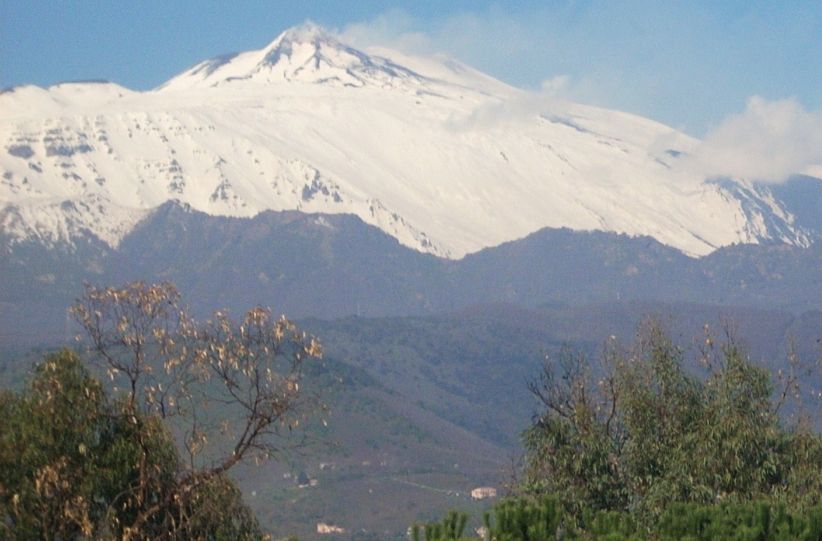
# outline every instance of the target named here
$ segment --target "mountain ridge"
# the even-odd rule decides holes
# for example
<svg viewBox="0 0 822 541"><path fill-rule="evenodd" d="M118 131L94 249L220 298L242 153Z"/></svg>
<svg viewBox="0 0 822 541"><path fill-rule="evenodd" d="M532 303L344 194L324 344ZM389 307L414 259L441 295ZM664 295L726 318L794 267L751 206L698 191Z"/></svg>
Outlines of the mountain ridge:
<svg viewBox="0 0 822 541"><path fill-rule="evenodd" d="M68 331L65 309L82 293L84 282L105 286L134 280L175 282L199 316L207 317L217 307L239 312L253 305L270 306L292 317L392 316L437 314L479 304L500 302L530 306L548 303L573 304L637 300L780 308L796 312L822 307L822 242L805 248L782 244L729 246L701 258L692 258L651 238L604 232L580 232L567 229L543 229L524 238L453 260L415 251L355 215L308 214L297 211L268 211L252 218L212 216L176 203L166 203L130 231L115 250L92 235L78 238L74 247L63 244L50 248L31 240L12 243L0 233L0 338L7 343L62 339Z"/></svg>
<svg viewBox="0 0 822 541"><path fill-rule="evenodd" d="M717 248L740 242L783 242L807 246L819 232L799 226L787 205L769 187L738 178L717 182L689 174L677 164L698 141L651 120L529 93L501 83L451 59L414 57L381 49L373 54L352 48L316 26L286 31L264 48L200 63L152 91L134 92L112 83L67 83L44 89L23 86L0 94L0 204L3 232L11 238L70 244L78 235L91 234L113 247L152 210L172 199L212 215L252 217L268 209L356 215L414 249L452 259L525 236L544 227L650 235L691 255L706 255Z"/></svg>

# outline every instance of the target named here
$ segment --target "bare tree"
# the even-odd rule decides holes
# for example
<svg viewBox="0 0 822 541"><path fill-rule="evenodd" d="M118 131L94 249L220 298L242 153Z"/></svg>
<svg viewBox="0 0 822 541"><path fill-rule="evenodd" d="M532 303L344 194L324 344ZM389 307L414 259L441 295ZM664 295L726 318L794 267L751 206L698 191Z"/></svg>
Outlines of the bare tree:
<svg viewBox="0 0 822 541"><path fill-rule="evenodd" d="M274 318L269 310L258 307L249 310L239 323L233 323L225 312L218 311L206 323L197 323L180 304L180 295L171 283L151 284L136 282L118 288L87 287L84 295L71 309L87 335L90 349L101 361L122 404L121 413L133 423L143 451L138 482L124 492L117 504L135 505L140 511L125 536L139 538L142 525L152 521L163 520L170 529L179 518L166 512L170 507L185 508L184 501L195 496L197 489L211 482L241 461L249 459L262 460L280 452L293 441L287 436L308 416L323 406L302 387L304 362L322 357L319 341L301 331L285 317ZM168 421L186 463L176 478L173 490L160 500L149 495L157 482L150 467L152 448L148 421L159 418Z"/></svg>

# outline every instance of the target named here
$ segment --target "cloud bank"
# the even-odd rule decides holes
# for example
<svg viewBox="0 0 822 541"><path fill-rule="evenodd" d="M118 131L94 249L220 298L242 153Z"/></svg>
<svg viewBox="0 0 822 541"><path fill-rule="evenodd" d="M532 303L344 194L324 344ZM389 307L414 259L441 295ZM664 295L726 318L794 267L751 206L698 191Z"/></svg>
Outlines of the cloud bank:
<svg viewBox="0 0 822 541"><path fill-rule="evenodd" d="M636 113L660 121L699 138L753 94L774 98L793 96L812 109L822 109L822 70L822 8L811 2L792 2L789 6L763 2L649 2L645 0L559 0L550 2L464 3L433 9L392 10L343 27L340 33L355 46L379 45L419 54L442 52L517 87L539 90L540 82L561 74L569 76L563 95L572 100Z"/></svg>
<svg viewBox="0 0 822 541"><path fill-rule="evenodd" d="M568 100L627 111L658 120L703 139L691 153L677 160L682 171L707 177L730 176L775 183L797 173L819 174L822 170L822 110L807 110L800 102L821 108L815 82L822 56L819 10L802 5L790 10L765 9L752 3L739 9L708 4L651 4L630 0L611 2L595 0L588 2L553 2L506 10L494 5L448 14L426 22L402 10L387 11L369 20L348 25L340 31L343 38L357 47L379 45L417 54L445 53L512 84L530 90L513 102L481 108L472 117L454 122L454 127L465 128L510 122L527 115L560 107ZM770 101L752 93L772 96L800 96ZM747 99L744 112L727 115ZM797 79L796 69L807 75Z"/></svg>
<svg viewBox="0 0 822 541"><path fill-rule="evenodd" d="M708 177L728 176L773 183L783 182L792 174L814 172L822 163L822 111L806 111L796 99L769 101L757 95L749 99L744 112L730 116L710 132L683 163L686 167L696 168L698 172Z"/></svg>

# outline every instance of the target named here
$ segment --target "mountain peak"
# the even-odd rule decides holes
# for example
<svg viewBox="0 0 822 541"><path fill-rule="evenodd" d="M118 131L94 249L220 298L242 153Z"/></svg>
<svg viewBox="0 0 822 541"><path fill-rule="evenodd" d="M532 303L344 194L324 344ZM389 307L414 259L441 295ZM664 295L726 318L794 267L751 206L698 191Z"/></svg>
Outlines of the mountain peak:
<svg viewBox="0 0 822 541"><path fill-rule="evenodd" d="M323 28L310 21L288 29L283 32L263 50L264 56L260 64L274 66L284 60L290 60L297 49L302 49L307 53L313 52L314 57L319 55L321 50L344 51L352 49L344 45Z"/></svg>
<svg viewBox="0 0 822 541"><path fill-rule="evenodd" d="M339 41L334 35L311 21L287 30L281 34L265 49L263 58L257 65L251 77L261 79L267 82L278 79L356 87L360 87L375 83L379 86L395 86L398 81L411 79L422 80L421 76L384 58L371 56Z"/></svg>
<svg viewBox="0 0 822 541"><path fill-rule="evenodd" d="M283 43L314 43L318 41L325 41L329 42L337 40L324 28L311 21L308 21L285 30L265 49L271 49Z"/></svg>
<svg viewBox="0 0 822 541"><path fill-rule="evenodd" d="M700 143L661 124L619 112L537 98L465 67L383 49L359 50L310 22L286 31L264 48L222 56L196 65L154 92L129 92L113 85L62 85L50 89L20 88L0 95L0 231L20 231L19 238L66 238L86 230L114 246L141 214L172 198L215 215L251 216L266 209L355 214L417 250L455 257L517 238L544 227L613 231L634 235L645 234L697 256L731 243L777 240L804 246L808 240L792 213L770 189L744 181L710 182L675 163L676 155L691 152ZM808 203L805 225L815 228L817 208ZM27 205L3 217L2 204ZM79 201L72 206L59 206L63 200ZM804 191L794 200L811 201Z"/></svg>
<svg viewBox="0 0 822 541"><path fill-rule="evenodd" d="M263 49L236 54L224 55L201 63L166 83L162 89L173 89L220 86L227 83L246 82L269 84L297 82L349 87L377 86L382 88L403 86L409 83L415 88L426 78L407 68L396 64L385 58L369 55L342 42L334 35L315 23L307 22L286 30Z"/></svg>

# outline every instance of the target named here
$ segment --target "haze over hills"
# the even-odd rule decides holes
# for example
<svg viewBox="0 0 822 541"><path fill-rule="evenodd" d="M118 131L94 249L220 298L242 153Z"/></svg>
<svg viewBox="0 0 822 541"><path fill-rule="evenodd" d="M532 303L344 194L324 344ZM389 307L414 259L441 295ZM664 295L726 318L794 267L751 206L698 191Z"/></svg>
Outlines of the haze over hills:
<svg viewBox="0 0 822 541"><path fill-rule="evenodd" d="M10 246L30 239L48 246L76 246L82 236L114 248L160 205L172 199L213 216L252 217L265 210L356 215L413 249L452 259L522 237L546 227L646 235L694 256L735 243L779 242L807 246L819 233L813 220L797 221L793 201L772 188L743 179L706 179L680 164L698 141L666 126L637 116L542 97L510 87L449 58L414 58L392 51L358 51L312 24L288 30L260 50L219 57L194 66L151 92L134 92L111 83L66 83L45 89L29 86L9 89L0 94L0 205L0 227Z"/></svg>
<svg viewBox="0 0 822 541"><path fill-rule="evenodd" d="M333 318L354 315L374 317L435 314L491 302L504 302L533 307L548 303L566 305L626 301L671 301L783 309L797 313L822 307L822 242L805 248L782 244L729 246L702 258L692 258L649 237L634 237L603 232L577 232L567 229L543 229L525 238L486 249L456 261L425 254L399 244L393 237L355 216L266 211L253 218L211 216L173 203L164 204L124 236L116 250L96 239L81 238L72 246L47 247L36 241L16 242L0 234L0 276L0 339L7 345L62 341L71 336L65 310L82 292L84 282L109 286L134 280L175 282L196 313L203 318L219 307L238 313L254 305L269 306L294 318L314 317Z"/></svg>

